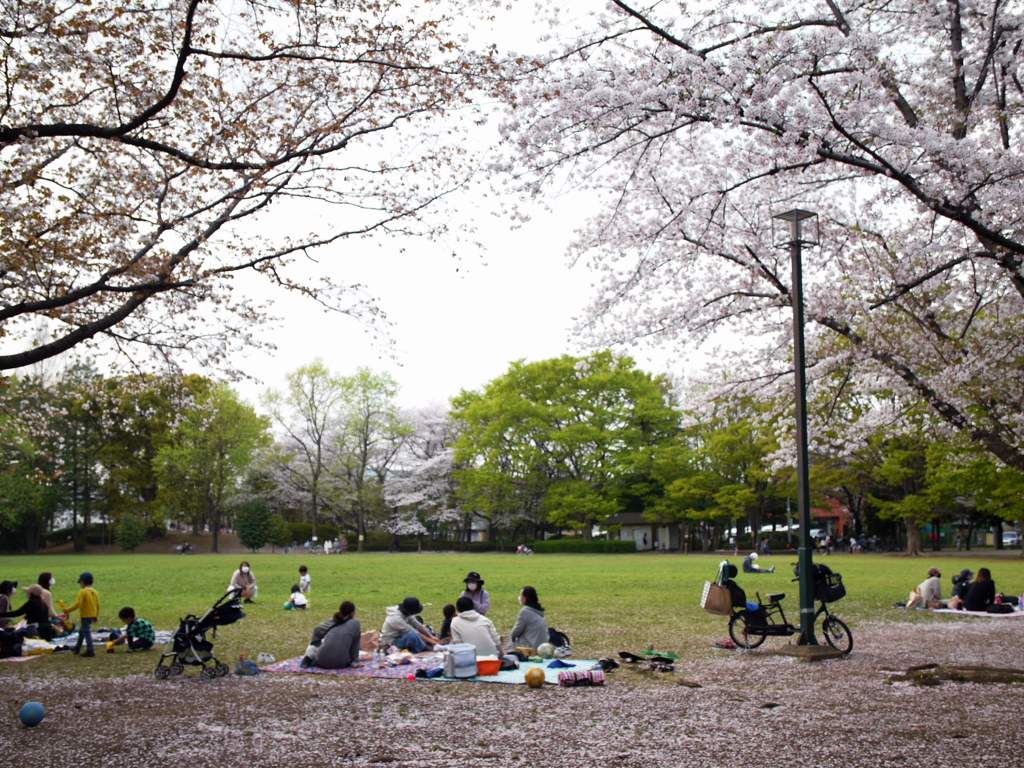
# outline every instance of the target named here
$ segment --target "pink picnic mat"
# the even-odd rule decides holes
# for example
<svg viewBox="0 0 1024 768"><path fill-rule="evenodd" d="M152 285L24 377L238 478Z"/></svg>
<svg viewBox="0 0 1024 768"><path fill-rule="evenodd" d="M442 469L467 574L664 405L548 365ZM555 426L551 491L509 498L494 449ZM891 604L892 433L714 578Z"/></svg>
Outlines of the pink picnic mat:
<svg viewBox="0 0 1024 768"><path fill-rule="evenodd" d="M415 674L420 669L428 671L440 668L443 663L439 657L412 660L408 663L393 666L380 662L367 661L359 662L351 667L342 669L323 669L316 667L300 668L301 656L261 667L261 670L267 672L288 672L318 674L349 677L367 677L397 679L403 679Z"/></svg>

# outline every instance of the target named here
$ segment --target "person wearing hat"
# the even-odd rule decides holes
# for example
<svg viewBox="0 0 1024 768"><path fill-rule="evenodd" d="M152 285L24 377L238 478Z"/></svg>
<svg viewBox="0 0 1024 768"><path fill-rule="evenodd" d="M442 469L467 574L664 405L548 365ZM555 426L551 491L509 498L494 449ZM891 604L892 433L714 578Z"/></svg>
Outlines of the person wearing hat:
<svg viewBox="0 0 1024 768"><path fill-rule="evenodd" d="M768 569L761 569L757 562L759 556L755 551L745 558L742 565L742 569L744 573L764 574L771 574L775 572L775 567Z"/></svg>
<svg viewBox="0 0 1024 768"><path fill-rule="evenodd" d="M13 607L11 600L16 593L18 583L14 581L5 580L0 583L0 614L4 614L11 611ZM0 629L8 627L12 622L12 618L0 618Z"/></svg>
<svg viewBox="0 0 1024 768"><path fill-rule="evenodd" d="M79 654L84 640L86 644L86 651L82 656L87 657L95 657L92 634L92 624L98 617L100 606L100 600L98 592L93 588L94 578L90 572L85 572L80 575L79 581L80 589L75 602L72 606L66 606L61 602L61 606L69 617L74 610L80 610L80 623L77 641L72 653Z"/></svg>
<svg viewBox="0 0 1024 768"><path fill-rule="evenodd" d="M386 608L386 618L381 631L380 642L382 648L393 646L418 654L428 648L432 649L440 645L439 641L417 616L423 611L423 606L416 597L407 597L402 603Z"/></svg>
<svg viewBox="0 0 1024 768"><path fill-rule="evenodd" d="M490 607L490 597L488 592L483 589L484 582L478 572L470 572L464 580L466 588L459 597L467 597L471 599L473 603L474 609L479 615L486 615Z"/></svg>
<svg viewBox="0 0 1024 768"><path fill-rule="evenodd" d="M965 568L958 574L952 577L953 588L951 597L947 602L947 607L954 609L958 609L962 608L968 590L975 574L970 570Z"/></svg>
<svg viewBox="0 0 1024 768"><path fill-rule="evenodd" d="M941 571L936 567L930 567L927 573L927 578L915 589L913 597L908 601L907 608L923 607L928 608L942 608L946 606L941 597Z"/></svg>
<svg viewBox="0 0 1024 768"><path fill-rule="evenodd" d="M10 610L0 613L1 618L12 618L24 615L27 625L34 625L40 638L50 641L55 637L46 605L42 601L42 590L37 583L23 588L27 596L27 602L17 610ZM2 582L7 584L12 582Z"/></svg>

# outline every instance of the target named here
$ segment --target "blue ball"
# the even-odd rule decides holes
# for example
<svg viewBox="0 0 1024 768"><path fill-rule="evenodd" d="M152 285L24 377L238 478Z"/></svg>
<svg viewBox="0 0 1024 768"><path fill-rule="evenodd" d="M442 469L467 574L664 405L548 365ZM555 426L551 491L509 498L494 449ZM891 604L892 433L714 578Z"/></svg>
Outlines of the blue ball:
<svg viewBox="0 0 1024 768"><path fill-rule="evenodd" d="M40 724L45 716L45 711L43 705L37 702L27 702L21 709L19 715L23 724L28 727L34 727Z"/></svg>

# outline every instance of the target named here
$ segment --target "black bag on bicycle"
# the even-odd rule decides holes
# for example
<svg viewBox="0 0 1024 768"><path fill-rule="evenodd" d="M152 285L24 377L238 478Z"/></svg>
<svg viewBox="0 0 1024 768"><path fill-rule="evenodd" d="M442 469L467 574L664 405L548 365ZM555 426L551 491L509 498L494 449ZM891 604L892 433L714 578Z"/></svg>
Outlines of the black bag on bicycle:
<svg viewBox="0 0 1024 768"><path fill-rule="evenodd" d="M833 572L826 564L815 563L813 574L815 597L825 603L835 602L845 597L846 591L841 575Z"/></svg>

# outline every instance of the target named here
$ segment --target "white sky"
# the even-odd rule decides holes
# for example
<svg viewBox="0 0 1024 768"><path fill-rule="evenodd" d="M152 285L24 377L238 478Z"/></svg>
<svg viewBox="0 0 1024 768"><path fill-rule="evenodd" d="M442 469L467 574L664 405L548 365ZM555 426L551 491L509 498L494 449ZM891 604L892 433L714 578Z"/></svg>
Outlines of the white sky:
<svg viewBox="0 0 1024 768"><path fill-rule="evenodd" d="M342 315L327 314L310 302L286 296L275 304L274 313L284 319L278 328L261 328L259 335L277 346L276 352L240 351L232 362L258 382L240 382L234 386L253 403L266 387L283 388L286 374L318 357L334 372L348 376L361 366L391 373L400 384L399 404L410 407L446 400L464 389L477 389L506 371L513 360L535 361L566 354L586 354L571 338L572 318L581 314L591 295L591 276L584 268L568 269L565 255L574 230L582 223L592 202L586 196L569 194L548 202L555 210L536 209L530 222L514 230L511 221L489 220L487 210L470 211L480 229L471 237L483 243L481 251L460 244L461 261L451 258L455 245L415 239L404 241L405 253L390 241L353 240L321 255L320 263L340 280L363 283L392 322L393 353L375 342L358 322ZM518 50L533 49L542 30L533 25L532 3L520 0L500 11L495 41ZM657 361L636 350L627 350L646 371L668 372L667 355L657 355ZM604 5L599 0L571 0L570 4L586 10Z"/></svg>

